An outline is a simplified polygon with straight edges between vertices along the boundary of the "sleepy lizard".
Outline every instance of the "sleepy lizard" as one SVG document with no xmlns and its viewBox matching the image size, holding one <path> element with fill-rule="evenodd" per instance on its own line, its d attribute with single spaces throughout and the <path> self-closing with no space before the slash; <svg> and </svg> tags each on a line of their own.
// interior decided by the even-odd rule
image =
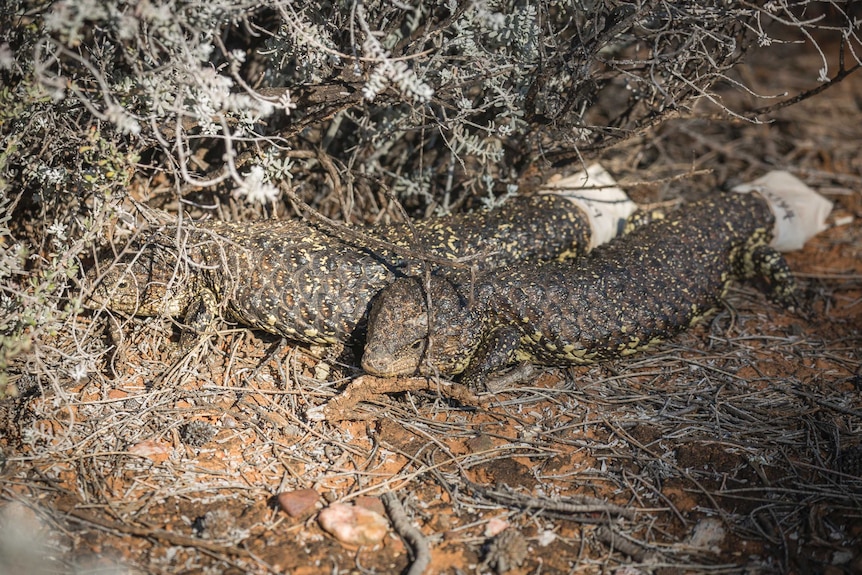
<svg viewBox="0 0 862 575">
<path fill-rule="evenodd" d="M 576 365 L 623 357 L 648 348 L 679 333 L 718 308 L 732 280 L 756 280 L 774 302 L 793 307 L 795 282 L 784 258 L 769 245 L 776 219 L 766 200 L 758 193 L 727 193 L 691 203 L 593 250 L 584 258 L 567 262 L 521 263 L 492 272 L 475 282 L 457 283 L 441 277 L 399 279 L 379 294 L 370 311 L 367 340 L 361 365 L 369 374 L 381 376 L 463 374 L 462 383 L 481 388 L 489 374 L 517 361 L 551 365 Z"/>
</svg>

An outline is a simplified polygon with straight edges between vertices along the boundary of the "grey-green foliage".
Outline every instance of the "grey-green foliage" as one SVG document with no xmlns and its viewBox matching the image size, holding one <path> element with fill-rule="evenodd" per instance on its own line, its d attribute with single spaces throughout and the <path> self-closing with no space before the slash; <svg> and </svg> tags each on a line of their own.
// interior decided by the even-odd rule
<svg viewBox="0 0 862 575">
<path fill-rule="evenodd" d="M 127 234 L 133 225 L 123 201 L 134 179 L 143 190 L 151 177 L 174 195 L 188 189 L 211 192 L 210 200 L 285 210 L 284 187 L 288 185 L 312 205 L 344 214 L 354 205 L 377 206 L 378 188 L 392 189 L 415 207 L 433 203 L 445 210 L 458 196 L 512 193 L 520 173 L 537 160 L 572 160 L 596 151 L 704 97 L 742 55 L 750 39 L 763 47 L 780 38 L 773 31 L 794 28 L 810 39 L 815 31 L 833 32 L 845 40 L 847 60 L 859 61 L 859 22 L 844 2 L 774 0 L 763 4 L 720 1 L 506 0 L 395 2 L 388 0 L 317 2 L 306 1 L 60 0 L 6 0 L 0 14 L 0 175 L 5 193 L 3 207 L 17 216 L 3 221 L 0 284 L 3 309 L 11 314 L 1 325 L 6 348 L 20 351 L 23 340 L 63 331 L 75 292 L 69 280 L 100 233 L 117 219 L 116 236 Z M 825 59 L 817 78 L 831 76 Z M 355 211 L 353 216 L 370 219 L 374 214 Z"/>
<path fill-rule="evenodd" d="M 255 198 L 272 201 L 279 193 L 266 185 L 276 174 L 265 177 L 233 165 L 236 157 L 254 139 L 259 152 L 275 145 L 298 148 L 320 143 L 323 131 L 328 154 L 386 183 L 386 172 L 407 178 L 432 170 L 431 195 L 452 191 L 451 163 L 462 185 L 476 186 L 485 172 L 498 177 L 507 150 L 507 168 L 521 169 L 537 157 L 570 158 L 602 148 L 706 95 L 743 53 L 750 38 L 767 44 L 766 21 L 781 20 L 804 29 L 816 27 L 819 18 L 804 18 L 821 4 L 813 1 L 753 3 L 722 2 L 496 0 L 397 3 L 381 1 L 239 3 L 219 0 L 204 3 L 124 0 L 61 0 L 51 4 L 14 1 L 10 25 L 32 27 L 31 42 L 9 42 L 15 66 L 26 67 L 54 105 L 69 106 L 69 112 L 110 127 L 119 139 L 166 156 L 173 176 L 188 184 L 201 176 L 188 159 L 201 146 L 215 147 L 209 135 L 227 149 L 225 168 L 204 184 L 223 183 Z M 851 43 L 859 45 L 854 18 L 842 13 L 834 20 Z M 282 88 L 277 95 L 258 88 Z M 392 153 L 381 156 L 378 149 L 390 147 Z M 833 12 L 843 4 L 830 2 Z"/>
</svg>

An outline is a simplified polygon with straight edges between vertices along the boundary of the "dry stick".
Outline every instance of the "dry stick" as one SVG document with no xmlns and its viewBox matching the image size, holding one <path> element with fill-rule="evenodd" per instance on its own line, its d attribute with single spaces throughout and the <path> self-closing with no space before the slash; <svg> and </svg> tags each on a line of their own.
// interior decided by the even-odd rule
<svg viewBox="0 0 862 575">
<path fill-rule="evenodd" d="M 503 391 L 520 383 L 531 379 L 537 372 L 535 365 L 531 363 L 527 363 L 519 366 L 513 369 L 504 375 L 490 379 L 486 384 L 486 387 L 493 392 Z"/>
<path fill-rule="evenodd" d="M 398 497 L 392 491 L 384 493 L 381 497 L 389 516 L 396 531 L 402 539 L 409 543 L 414 554 L 413 562 L 405 575 L 423 575 L 431 560 L 429 542 L 422 532 L 411 523 Z"/>
<path fill-rule="evenodd" d="M 319 440 L 328 441 L 333 441 L 333 437 L 328 437 L 326 433 L 314 427 L 296 414 L 274 402 L 269 395 L 263 394 L 272 407 L 272 411 L 280 414 L 308 434 Z M 344 442 L 337 442 L 340 448 L 357 456 L 362 457 L 367 457 L 368 453 L 363 449 Z M 259 413 L 263 411 L 264 406 L 260 406 L 260 408 L 256 409 Z M 255 387 L 250 388 L 256 393 L 261 392 Z"/>
<path fill-rule="evenodd" d="M 718 511 L 724 521 L 727 522 L 727 515 L 722 509 L 711 493 L 696 479 L 687 471 L 675 464 L 670 465 L 683 476 L 694 484 L 709 501 L 713 508 Z M 638 441 L 619 427 L 614 425 L 603 417 L 606 426 L 611 430 L 613 434 L 630 443 L 657 460 L 661 459 L 661 457 Z M 676 507 L 672 506 L 671 508 L 684 525 L 688 523 Z"/>
<path fill-rule="evenodd" d="M 817 396 L 800 390 L 792 389 L 787 389 L 788 392 L 799 397 L 807 399 L 815 403 L 821 407 L 858 418 L 862 418 L 862 411 L 846 408 L 828 401 Z"/>
<path fill-rule="evenodd" d="M 572 503 L 564 501 L 554 501 L 547 499 L 521 495 L 513 492 L 492 491 L 465 479 L 470 488 L 499 503 L 520 506 L 530 509 L 536 509 L 557 514 L 564 514 L 563 518 L 581 523 L 597 523 L 597 520 L 570 517 L 572 514 L 597 513 L 620 516 L 631 519 L 635 517 L 638 511 L 611 504 L 598 499 L 584 496 L 570 499 L 580 501 L 580 503 Z M 595 530 L 595 537 L 613 549 L 618 550 L 640 562 L 645 561 L 648 557 L 647 548 L 633 541 L 625 539 L 608 525 L 604 525 Z"/>
<path fill-rule="evenodd" d="M 647 180 L 634 180 L 622 179 L 619 183 L 620 187 L 626 190 L 635 187 L 644 187 L 653 186 L 670 183 L 692 178 L 696 176 L 707 175 L 712 174 L 715 170 L 711 168 L 692 169 L 665 177 Z M 678 199 L 658 203 L 659 206 L 670 206 L 678 204 Z"/>
<path fill-rule="evenodd" d="M 405 257 L 411 257 L 432 263 L 458 269 L 467 269 L 469 262 L 494 255 L 493 253 L 480 253 L 452 259 L 426 252 L 397 245 L 364 232 L 349 227 L 325 216 L 313 208 L 300 198 L 295 192 L 282 186 L 282 190 L 288 198 L 298 206 L 305 218 L 325 227 L 338 236 L 349 241 L 358 241 L 365 244 L 388 250 Z"/>
<path fill-rule="evenodd" d="M 465 479 L 468 485 L 472 490 L 498 503 L 565 514 L 567 519 L 574 519 L 567 516 L 574 514 L 587 514 L 600 513 L 634 519 L 638 511 L 606 502 L 600 499 L 585 496 L 567 497 L 567 501 L 557 501 L 545 498 L 522 495 L 515 492 L 506 492 L 489 489 Z"/>
<path fill-rule="evenodd" d="M 285 195 L 294 203 L 298 211 L 305 219 L 323 226 L 341 239 L 376 246 L 381 249 L 385 249 L 404 257 L 411 257 L 427 262 L 457 269 L 468 269 L 470 262 L 491 256 L 495 253 L 479 253 L 452 259 L 422 250 L 397 245 L 360 230 L 349 227 L 343 223 L 328 218 L 309 205 L 293 191 L 285 186 L 279 186 Z M 286 157 L 318 160 L 333 180 L 333 186 L 340 187 L 339 179 L 332 163 L 328 158 L 324 159 L 322 154 L 308 150 L 291 150 L 286 152 Z M 237 167 L 241 167 L 254 156 L 250 153 L 244 153 L 239 155 L 235 161 Z M 408 219 L 404 221 L 411 229 L 415 238 L 416 232 L 412 225 L 412 221 Z M 183 188 L 188 190 L 201 186 L 190 184 Z M 215 173 L 221 170 L 214 170 L 210 173 Z M 401 214 L 406 215 L 402 207 Z"/>
<path fill-rule="evenodd" d="M 91 524 L 102 529 L 139 537 L 159 540 L 174 545 L 197 548 L 212 552 L 245 557 L 250 557 L 249 552 L 242 548 L 223 545 L 193 537 L 186 536 L 159 529 L 137 527 L 98 518 L 77 509 L 60 504 L 59 508 L 75 521 Z"/>
<path fill-rule="evenodd" d="M 645 562 L 648 558 L 646 549 L 638 543 L 624 538 L 612 529 L 606 526 L 600 526 L 594 533 L 596 538 L 611 548 L 619 551 L 631 557 L 638 562 Z"/>
<path fill-rule="evenodd" d="M 830 80 L 814 88 L 798 94 L 791 98 L 766 107 L 758 108 L 752 111 L 753 116 L 771 113 L 810 98 L 820 93 L 844 80 L 849 75 L 862 68 L 862 64 L 857 64 L 851 68 L 847 69 L 844 66 L 844 41 L 842 38 L 841 48 L 839 54 L 839 72 Z"/>
<path fill-rule="evenodd" d="M 369 401 L 383 394 L 411 391 L 436 391 L 447 397 L 458 401 L 465 405 L 479 405 L 481 401 L 473 392 L 466 387 L 459 384 L 445 384 L 429 378 L 380 378 L 366 375 L 359 377 L 349 384 L 345 390 L 338 396 L 330 400 L 323 409 L 324 418 L 328 421 L 339 421 L 359 417 L 354 411 L 359 402 Z"/>
</svg>

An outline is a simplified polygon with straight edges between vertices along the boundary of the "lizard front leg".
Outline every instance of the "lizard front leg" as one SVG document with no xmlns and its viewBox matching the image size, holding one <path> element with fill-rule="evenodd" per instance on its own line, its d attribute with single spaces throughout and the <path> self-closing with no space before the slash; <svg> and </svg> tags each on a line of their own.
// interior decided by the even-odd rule
<svg viewBox="0 0 862 575">
<path fill-rule="evenodd" d="M 213 333 L 216 321 L 219 316 L 218 309 L 218 300 L 215 294 L 210 289 L 202 289 L 191 302 L 185 312 L 180 339 L 180 353 L 188 352 L 197 342 L 202 337 Z"/>
<path fill-rule="evenodd" d="M 752 252 L 751 256 L 753 279 L 766 294 L 770 300 L 788 309 L 798 309 L 798 301 L 795 295 L 796 287 L 796 281 L 783 255 L 774 249 L 766 245 L 757 246 Z"/>
<path fill-rule="evenodd" d="M 486 335 L 470 362 L 462 377 L 461 383 L 471 389 L 476 390 L 486 389 L 487 379 L 489 374 L 504 367 L 513 362 L 516 353 L 521 345 L 521 333 L 515 326 L 507 325 L 495 329 Z"/>
</svg>

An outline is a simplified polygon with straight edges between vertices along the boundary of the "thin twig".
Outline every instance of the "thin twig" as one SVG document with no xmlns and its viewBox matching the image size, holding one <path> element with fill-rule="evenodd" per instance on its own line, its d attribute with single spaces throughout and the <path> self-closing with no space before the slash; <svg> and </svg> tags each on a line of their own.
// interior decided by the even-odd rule
<svg viewBox="0 0 862 575">
<path fill-rule="evenodd" d="M 810 98 L 834 86 L 862 67 L 862 64 L 858 64 L 848 69 L 843 68 L 831 79 L 814 88 L 804 91 L 791 98 L 765 107 L 758 108 L 750 112 L 754 115 L 770 114 Z"/>
<path fill-rule="evenodd" d="M 638 511 L 612 504 L 602 500 L 585 496 L 570 497 L 554 500 L 548 498 L 523 495 L 512 491 L 502 491 L 489 489 L 465 479 L 472 490 L 487 498 L 502 504 L 563 514 L 569 519 L 590 523 L 597 522 L 594 518 L 575 519 L 570 515 L 581 514 L 602 514 L 608 516 L 619 516 L 631 519 L 635 518 Z"/>
<path fill-rule="evenodd" d="M 329 422 L 360 418 L 354 410 L 359 403 L 372 400 L 384 394 L 411 391 L 427 391 L 438 392 L 447 397 L 468 405 L 480 405 L 480 398 L 463 385 L 452 383 L 446 383 L 429 378 L 381 378 L 365 375 L 358 378 L 349 385 L 342 394 L 332 400 L 322 409 L 323 418 Z"/>
<path fill-rule="evenodd" d="M 425 572 L 431 560 L 429 541 L 409 520 L 401 503 L 395 493 L 390 491 L 383 494 L 381 498 L 387 510 L 390 519 L 396 531 L 410 546 L 414 554 L 413 562 L 405 575 L 420 575 Z"/>
<path fill-rule="evenodd" d="M 229 546 L 150 527 L 139 527 L 111 521 L 94 516 L 69 506 L 60 503 L 56 505 L 71 519 L 78 522 L 90 524 L 102 529 L 139 537 L 158 540 L 173 545 L 197 548 L 213 552 L 236 556 L 249 557 L 250 555 L 246 550 L 236 546 Z"/>
</svg>

